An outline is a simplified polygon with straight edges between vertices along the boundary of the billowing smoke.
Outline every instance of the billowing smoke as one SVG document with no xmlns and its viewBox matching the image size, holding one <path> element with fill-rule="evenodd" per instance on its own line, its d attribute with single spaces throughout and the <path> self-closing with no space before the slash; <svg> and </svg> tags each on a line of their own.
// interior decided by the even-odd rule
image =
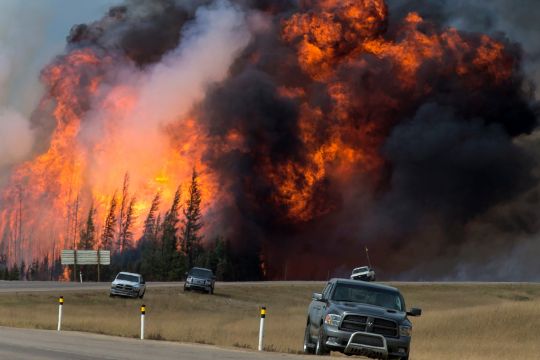
<svg viewBox="0 0 540 360">
<path fill-rule="evenodd" d="M 0 42 L 0 174 L 2 174 L 8 167 L 24 160 L 31 150 L 33 141 L 33 134 L 30 127 L 30 123 L 28 119 L 18 111 L 7 105 L 7 100 L 9 89 L 12 84 L 10 81 L 11 69 L 10 61 L 5 52 Z M 1 185 L 4 179 L 0 175 L 0 183 Z"/>
<path fill-rule="evenodd" d="M 534 148 L 538 114 L 535 89 L 538 50 L 527 25 L 527 13 L 507 18 L 506 3 L 454 2 L 358 0 L 251 1 L 140 1 L 132 0 L 110 9 L 100 21 L 72 27 L 66 51 L 41 72 L 47 93 L 31 119 L 48 137 L 50 145 L 33 161 L 13 170 L 12 185 L 5 188 L 0 230 L 3 239 L 13 238 L 13 205 L 24 195 L 28 213 L 51 203 L 48 240 L 33 238 L 33 242 L 67 244 L 77 231 L 65 230 L 65 219 L 71 217 L 75 198 L 82 208 L 94 200 L 101 216 L 125 172 L 129 173 L 141 218 L 157 190 L 169 201 L 178 184 L 187 182 L 194 166 L 201 173 L 206 239 L 223 236 L 230 240 L 240 258 L 246 259 L 244 278 L 263 276 L 270 278 L 324 278 L 329 275 L 344 275 L 354 266 L 365 263 L 364 248 L 369 247 L 373 262 L 383 277 L 420 278 L 475 278 L 532 279 L 536 276 L 526 255 L 535 243 L 531 236 L 539 230 L 534 218 L 527 217 L 537 205 L 536 193 L 538 157 Z M 44 222 L 25 223 L 26 231 L 36 233 Z M 506 254 L 526 260 L 503 263 Z M 24 183 L 25 194 L 12 190 Z M 502 227 L 501 218 L 512 224 Z M 500 272 L 502 264 L 511 270 Z"/>
</svg>

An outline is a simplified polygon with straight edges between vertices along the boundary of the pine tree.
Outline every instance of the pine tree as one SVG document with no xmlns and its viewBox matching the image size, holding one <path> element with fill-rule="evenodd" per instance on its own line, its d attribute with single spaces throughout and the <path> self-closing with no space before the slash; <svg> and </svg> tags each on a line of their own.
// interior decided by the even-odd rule
<svg viewBox="0 0 540 360">
<path fill-rule="evenodd" d="M 78 245 L 78 249 L 86 250 L 90 250 L 94 249 L 95 245 L 95 233 L 96 231 L 94 222 L 95 212 L 94 206 L 92 202 L 89 209 L 86 222 L 83 228 L 80 233 L 80 240 Z"/>
<path fill-rule="evenodd" d="M 202 228 L 200 203 L 201 205 L 201 195 L 198 182 L 198 175 L 195 169 L 193 169 L 192 178 L 189 190 L 189 197 L 183 212 L 184 216 L 182 223 L 181 237 L 182 241 L 182 249 L 186 255 L 188 268 L 191 268 L 194 264 L 194 260 L 196 259 L 201 247 L 200 243 L 203 237 L 199 235 L 200 228 Z"/>
<path fill-rule="evenodd" d="M 144 223 L 144 229 L 143 234 L 142 241 L 150 241 L 155 240 L 156 228 L 157 227 L 156 220 L 157 222 L 156 214 L 159 209 L 161 199 L 161 195 L 159 191 L 155 196 L 153 200 L 149 211 L 146 219 Z"/>
<path fill-rule="evenodd" d="M 132 198 L 129 203 L 129 204 L 125 210 L 125 214 L 123 223 L 121 227 L 122 231 L 120 234 L 120 250 L 122 254 L 127 250 L 132 248 L 133 244 L 133 234 L 131 230 L 132 225 L 134 220 L 134 212 L 135 198 Z"/>
<path fill-rule="evenodd" d="M 32 281 L 33 280 L 38 280 L 39 270 L 39 261 L 38 259 L 34 259 L 28 269 L 28 273 L 27 278 Z"/>
<path fill-rule="evenodd" d="M 117 219 L 116 216 L 116 208 L 117 204 L 116 195 L 116 191 L 111 200 L 107 217 L 106 218 L 105 223 L 101 237 L 101 248 L 103 249 L 112 250 L 112 247 L 115 236 L 115 227 Z"/>
<path fill-rule="evenodd" d="M 123 252 L 123 239 L 122 237 L 124 233 L 124 227 L 126 220 L 127 211 L 129 199 L 129 174 L 126 172 L 124 176 L 122 191 L 120 202 L 120 206 L 119 213 L 117 221 L 118 227 L 118 233 L 117 246 L 120 250 L 120 252 Z"/>
<path fill-rule="evenodd" d="M 161 271 L 161 275 L 164 279 L 171 280 L 178 280 L 180 277 L 182 272 L 180 255 L 178 251 L 178 239 L 177 234 L 178 230 L 179 214 L 181 198 L 181 188 L 178 187 L 171 207 L 167 212 L 164 219 L 162 227 L 162 239 L 161 243 L 162 247 L 161 259 L 161 263 L 163 267 Z"/>
<path fill-rule="evenodd" d="M 19 275 L 19 279 L 16 280 L 26 280 L 27 270 L 26 264 L 24 260 L 21 263 Z"/>
<path fill-rule="evenodd" d="M 141 250 L 141 272 L 148 280 L 161 280 L 160 273 L 161 248 L 159 244 L 159 231 L 161 219 L 161 215 L 156 213 L 160 210 L 159 209 L 161 198 L 160 192 L 158 192 L 154 198 L 144 224 L 144 231 L 140 242 Z"/>
<path fill-rule="evenodd" d="M 9 280 L 20 280 L 20 274 L 19 267 L 15 264 L 14 264 L 9 272 Z"/>
</svg>

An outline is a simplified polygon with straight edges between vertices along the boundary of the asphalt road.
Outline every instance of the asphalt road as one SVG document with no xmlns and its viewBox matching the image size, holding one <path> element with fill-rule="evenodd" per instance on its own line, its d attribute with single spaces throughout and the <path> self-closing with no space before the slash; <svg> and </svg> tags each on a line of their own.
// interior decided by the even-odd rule
<svg viewBox="0 0 540 360">
<path fill-rule="evenodd" d="M 35 281 L 0 281 L 0 293 L 29 292 L 75 291 L 100 290 L 108 290 L 110 287 L 110 282 L 100 282 L 102 283 L 88 282 L 81 283 L 75 282 Z M 216 283 L 216 287 L 261 285 L 268 286 L 281 286 L 286 285 L 290 286 L 307 285 L 321 285 L 321 291 L 323 286 L 324 282 L 320 281 L 266 281 L 264 282 L 220 282 Z M 502 284 L 523 285 L 529 283 L 514 283 L 510 282 L 506 283 L 496 282 L 498 283 L 484 282 L 388 282 L 387 284 L 397 287 L 407 285 L 423 286 L 444 285 L 494 285 L 498 286 Z M 182 287 L 184 282 L 147 282 L 147 288 L 173 287 Z"/>
<path fill-rule="evenodd" d="M 0 359 L 13 360 L 126 360 L 160 360 L 171 359 L 194 360 L 213 360 L 217 359 L 234 360 L 287 360 L 292 359 L 299 360 L 312 358 L 305 356 L 271 353 L 266 353 L 220 348 L 212 346 L 185 344 L 162 341 L 132 339 L 86 333 L 44 330 L 17 329 L 0 327 Z"/>
<path fill-rule="evenodd" d="M 110 282 L 102 282 L 98 283 L 92 282 L 86 282 L 82 283 L 74 282 L 35 281 L 34 281 L 0 281 L 0 293 L 27 292 L 40 292 L 63 291 L 107 290 L 110 288 Z M 253 282 L 231 283 L 222 283 L 220 282 L 215 285 L 219 287 L 234 285 L 247 286 L 256 284 L 268 286 L 273 286 L 286 284 L 283 282 L 274 282 Z M 182 287 L 184 282 L 147 282 L 147 288 L 172 287 Z M 317 282 L 291 281 L 285 283 L 288 285 L 299 285 L 312 284 Z"/>
</svg>

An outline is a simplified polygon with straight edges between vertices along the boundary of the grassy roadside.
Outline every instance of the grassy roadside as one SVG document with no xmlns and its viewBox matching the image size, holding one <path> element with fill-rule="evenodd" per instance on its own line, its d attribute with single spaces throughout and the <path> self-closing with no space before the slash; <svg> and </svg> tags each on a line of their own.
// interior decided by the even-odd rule
<svg viewBox="0 0 540 360">
<path fill-rule="evenodd" d="M 476 285 L 472 284 L 424 285 L 400 285 L 409 306 L 422 306 L 425 315 L 415 320 L 412 359 L 536 359 L 540 350 L 540 285 Z M 214 296 L 196 293 L 183 293 L 180 288 L 150 289 L 143 302 L 147 305 L 146 328 L 147 338 L 256 349 L 259 319 L 257 310 L 261 304 L 268 307 L 265 342 L 267 350 L 296 353 L 301 350 L 307 307 L 312 292 L 321 290 L 323 284 L 297 285 L 230 285 L 217 289 Z M 132 337 L 138 337 L 140 300 L 109 298 L 106 291 L 65 292 L 63 329 Z M 5 326 L 47 329 L 56 329 L 58 294 L 42 293 L 0 294 L 0 325 Z"/>
</svg>

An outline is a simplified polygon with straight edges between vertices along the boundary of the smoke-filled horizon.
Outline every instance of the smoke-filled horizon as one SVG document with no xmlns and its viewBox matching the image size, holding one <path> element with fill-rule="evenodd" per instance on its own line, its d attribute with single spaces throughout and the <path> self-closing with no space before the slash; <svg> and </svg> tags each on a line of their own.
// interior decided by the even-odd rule
<svg viewBox="0 0 540 360">
<path fill-rule="evenodd" d="M 0 45 L 0 180 L 9 179 L 0 190 L 0 236 L 3 251 L 12 261 L 29 260 L 72 245 L 78 236 L 81 218 L 92 202 L 97 208 L 97 222 L 102 224 L 112 195 L 121 187 L 124 174 L 129 172 L 131 193 L 136 199 L 137 235 L 156 191 L 162 194 L 164 212 L 180 184 L 185 194 L 193 167 L 200 173 L 205 242 L 220 236 L 229 239 L 236 253 L 259 262 L 265 278 L 323 279 L 329 275 L 346 275 L 352 267 L 365 263 L 364 247 L 369 247 L 372 262 L 383 277 L 404 279 L 539 280 L 540 272 L 534 255 L 540 251 L 538 211 L 537 86 L 540 72 L 537 24 L 531 14 L 540 12 L 540 5 L 529 3 L 529 11 L 507 12 L 510 2 L 448 1 L 316 0 L 292 1 L 235 0 L 151 1 L 128 0 L 113 7 L 99 20 L 71 28 L 65 51 L 43 68 L 40 76 L 45 95 L 28 116 L 10 104 L 10 77 L 16 66 Z"/>
</svg>

